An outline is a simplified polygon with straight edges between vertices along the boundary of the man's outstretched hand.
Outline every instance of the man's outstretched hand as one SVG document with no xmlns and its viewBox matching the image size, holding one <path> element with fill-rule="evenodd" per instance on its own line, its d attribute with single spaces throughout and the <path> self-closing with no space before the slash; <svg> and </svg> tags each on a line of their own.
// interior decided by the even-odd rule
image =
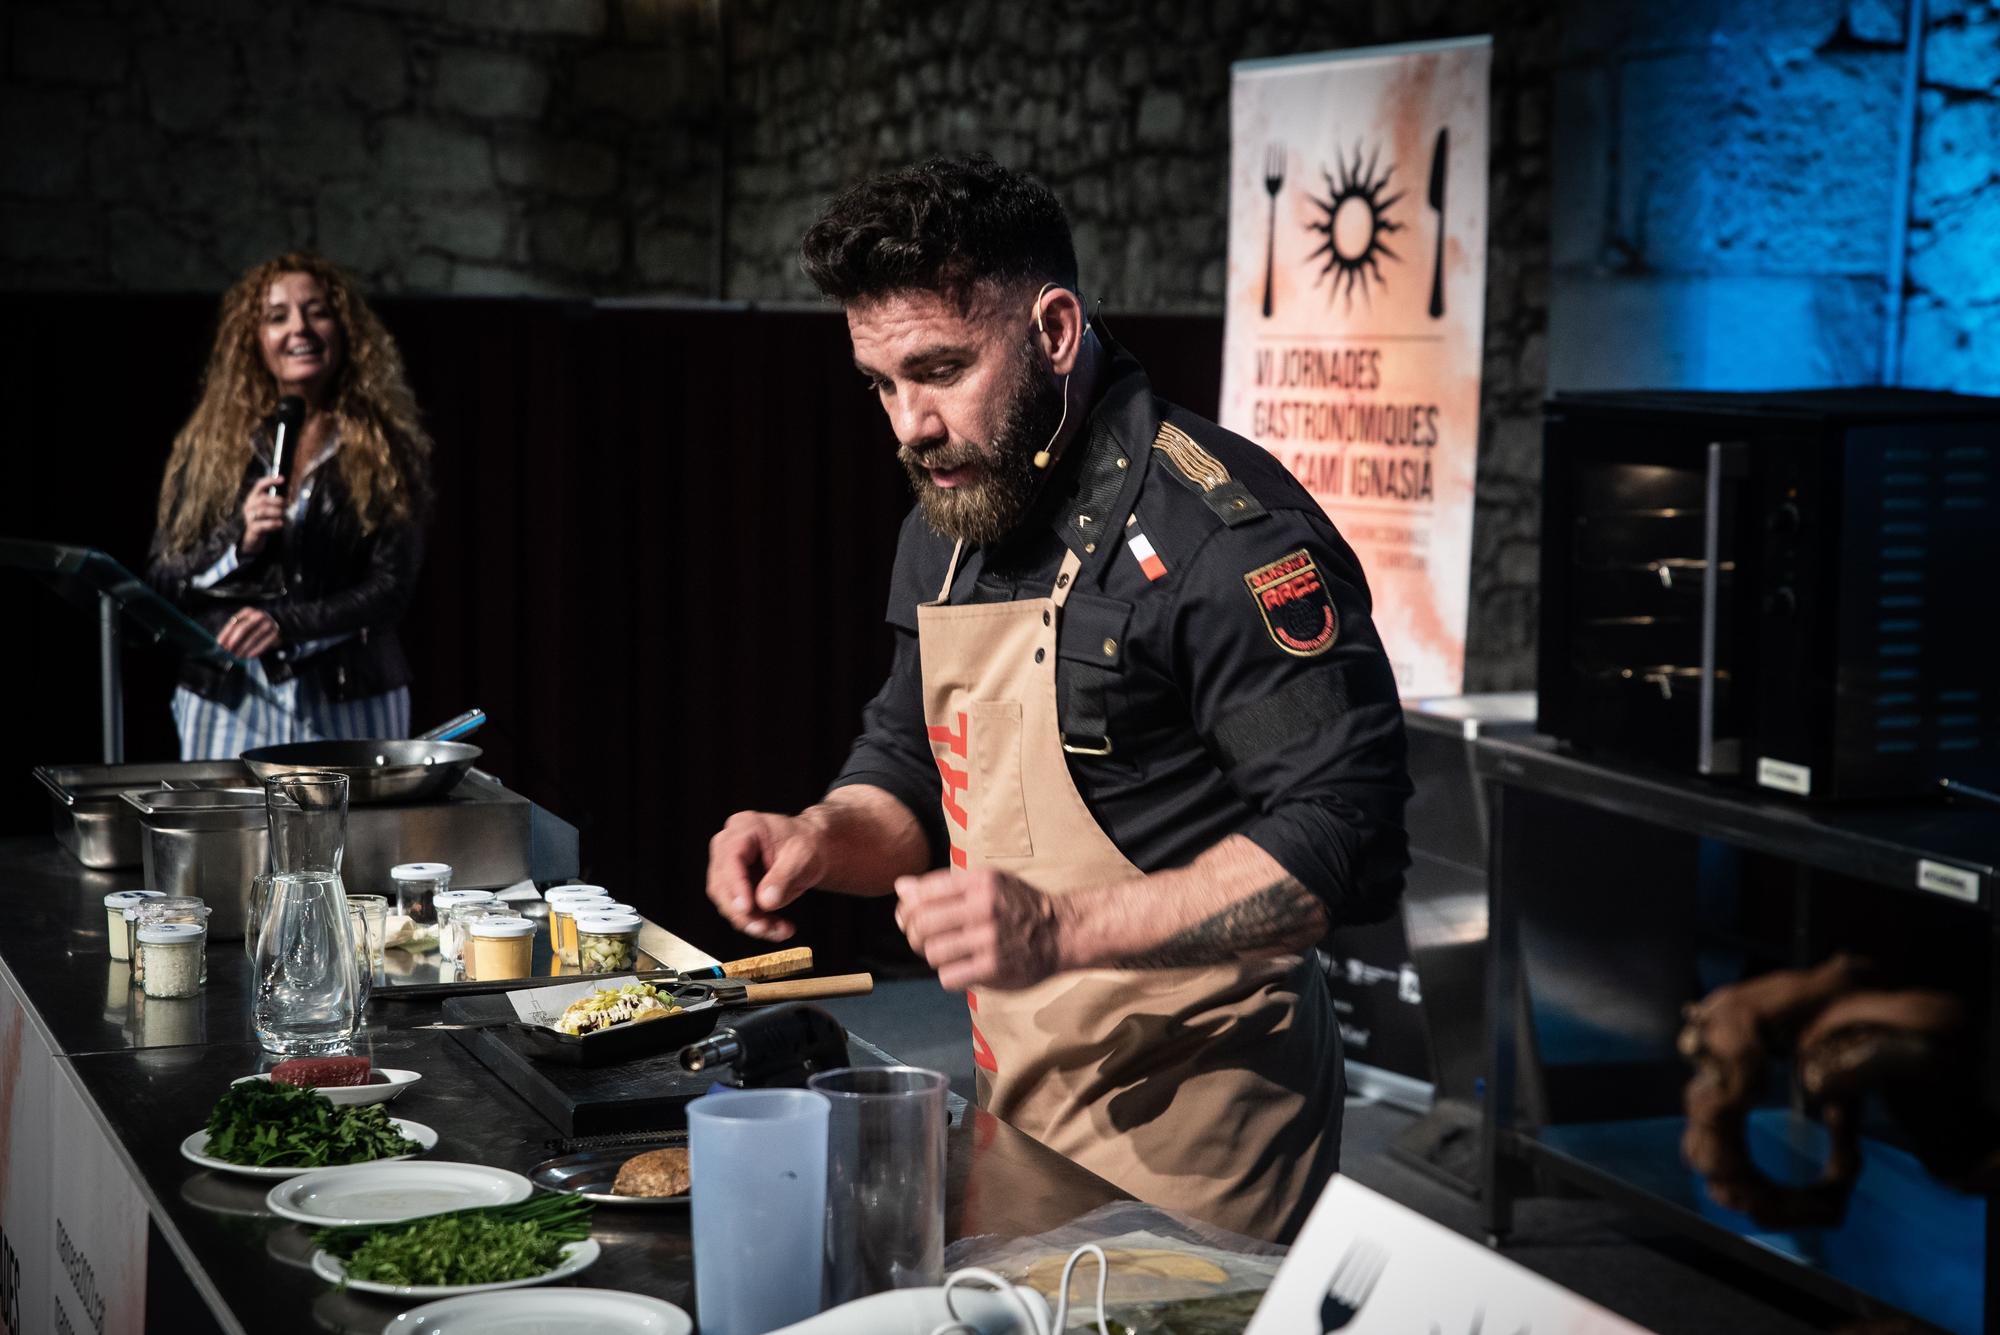
<svg viewBox="0 0 2000 1335">
<path fill-rule="evenodd" d="M 818 825 L 800 817 L 760 812 L 739 812 L 711 839 L 707 878 L 707 895 L 730 924 L 743 933 L 770 942 L 784 942 L 794 934 L 795 926 L 777 913 L 824 877 L 827 851 L 825 831 Z"/>
</svg>

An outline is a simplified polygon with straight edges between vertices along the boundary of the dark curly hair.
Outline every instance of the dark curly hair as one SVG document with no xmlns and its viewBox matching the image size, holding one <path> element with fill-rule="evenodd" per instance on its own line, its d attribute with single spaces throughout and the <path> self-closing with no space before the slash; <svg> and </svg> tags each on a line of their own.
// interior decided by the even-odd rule
<svg viewBox="0 0 2000 1335">
<path fill-rule="evenodd" d="M 960 159 L 938 158 L 859 182 L 829 202 L 804 236 L 800 265 L 822 293 L 846 305 L 913 289 L 937 292 L 963 306 L 981 284 L 1054 283 L 1075 290 L 1078 264 L 1067 219 L 1053 192 L 1032 177 L 1006 169 L 986 154 Z"/>
</svg>

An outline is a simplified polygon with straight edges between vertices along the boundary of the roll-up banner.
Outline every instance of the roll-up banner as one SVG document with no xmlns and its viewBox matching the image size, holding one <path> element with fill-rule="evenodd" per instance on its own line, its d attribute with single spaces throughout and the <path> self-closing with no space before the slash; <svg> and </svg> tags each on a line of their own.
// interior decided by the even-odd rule
<svg viewBox="0 0 2000 1335">
<path fill-rule="evenodd" d="M 1462 687 L 1479 420 L 1486 251 L 1490 37 L 1243 62 L 1233 65 L 1231 199 L 1221 424 L 1271 449 L 1315 496 L 1360 558 L 1373 598 L 1374 618 L 1404 698 L 1458 694 Z"/>
</svg>

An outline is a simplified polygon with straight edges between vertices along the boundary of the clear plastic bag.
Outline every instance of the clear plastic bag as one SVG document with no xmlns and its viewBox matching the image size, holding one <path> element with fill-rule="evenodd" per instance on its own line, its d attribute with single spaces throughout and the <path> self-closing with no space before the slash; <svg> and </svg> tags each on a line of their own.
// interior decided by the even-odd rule
<svg viewBox="0 0 2000 1335">
<path fill-rule="evenodd" d="M 1101 1245 L 1112 1263 L 1105 1304 L 1114 1335 L 1122 1328 L 1131 1335 L 1217 1335 L 1242 1331 L 1277 1271 L 1286 1250 L 1142 1202 L 1113 1202 L 1038 1236 L 1022 1239 L 988 1235 L 961 1239 L 947 1247 L 946 1273 L 968 1266 L 982 1267 L 1040 1292 L 1054 1307 L 1063 1266 L 1070 1254 L 1084 1242 Z M 1096 1263 L 1086 1258 L 1072 1276 L 1068 1329 L 1095 1329 Z"/>
</svg>

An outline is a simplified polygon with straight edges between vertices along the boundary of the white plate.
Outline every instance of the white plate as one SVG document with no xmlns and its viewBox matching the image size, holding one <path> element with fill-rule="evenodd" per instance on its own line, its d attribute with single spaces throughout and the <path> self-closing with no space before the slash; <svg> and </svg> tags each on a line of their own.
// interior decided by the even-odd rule
<svg viewBox="0 0 2000 1335">
<path fill-rule="evenodd" d="M 466 1208 L 506 1205 L 527 1199 L 534 1190 L 528 1179 L 517 1173 L 477 1164 L 445 1161 L 391 1161 L 317 1169 L 274 1185 L 265 1199 L 272 1213 L 308 1225 L 341 1226 L 389 1223 Z"/>
<path fill-rule="evenodd" d="M 335 1105 L 354 1106 L 384 1103 L 394 1099 L 422 1077 L 419 1072 L 377 1067 L 371 1074 L 370 1084 L 356 1086 L 314 1086 L 308 1087 Z M 270 1081 L 268 1072 L 237 1078 L 232 1085 L 255 1081 Z"/>
<path fill-rule="evenodd" d="M 231 1163 L 205 1154 L 209 1134 L 204 1129 L 187 1136 L 180 1145 L 180 1154 L 191 1162 L 213 1170 L 269 1179 L 294 1177 L 321 1170 L 313 1166 L 260 1166 Z M 392 1124 L 406 1137 L 416 1141 L 420 1145 L 419 1153 L 426 1153 L 435 1147 L 438 1137 L 434 1130 L 422 1124 L 402 1119 L 391 1119 Z M 408 1154 L 368 1162 L 379 1163 L 414 1157 Z"/>
<path fill-rule="evenodd" d="M 601 1253 L 601 1246 L 594 1238 L 562 1245 L 563 1259 L 555 1268 L 541 1275 L 523 1279 L 470 1285 L 441 1286 L 429 1285 L 400 1286 L 360 1280 L 347 1281 L 347 1287 L 352 1291 L 407 1298 L 437 1298 L 518 1288 L 566 1279 L 582 1271 L 595 1262 Z M 344 1276 L 343 1263 L 323 1250 L 317 1250 L 312 1257 L 312 1272 L 329 1283 L 340 1284 Z"/>
<path fill-rule="evenodd" d="M 469 1295 L 433 1302 L 401 1314 L 385 1326 L 382 1335 L 568 1335 L 584 1329 L 595 1335 L 689 1335 L 695 1327 L 684 1310 L 658 1299 L 615 1290 L 572 1288 L 544 1293 L 500 1295 Z"/>
</svg>

